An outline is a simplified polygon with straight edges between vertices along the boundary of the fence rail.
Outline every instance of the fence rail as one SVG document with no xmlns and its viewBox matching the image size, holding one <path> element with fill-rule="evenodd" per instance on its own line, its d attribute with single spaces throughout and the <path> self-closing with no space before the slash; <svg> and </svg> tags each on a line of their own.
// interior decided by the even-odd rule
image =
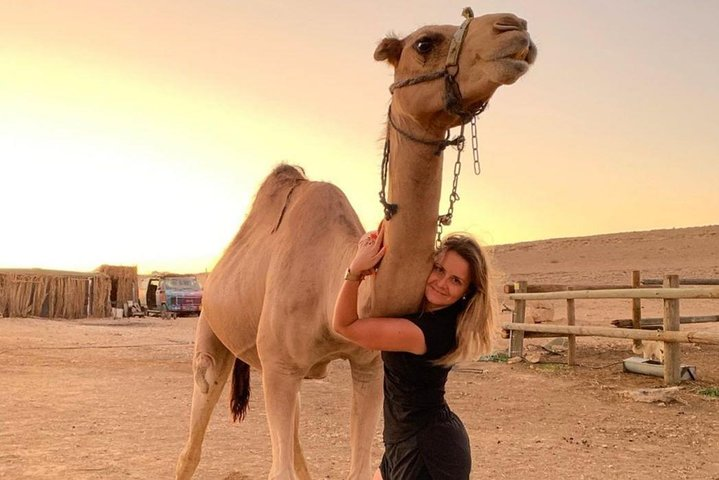
<svg viewBox="0 0 719 480">
<path fill-rule="evenodd" d="M 719 279 L 703 278 L 697 278 L 695 279 L 684 279 L 680 280 L 680 285 L 719 285 Z M 662 285 L 664 280 L 660 279 L 645 279 L 641 281 L 641 285 Z"/>
<path fill-rule="evenodd" d="M 719 344 L 719 333 L 700 331 L 690 331 L 686 332 L 676 331 L 638 330 L 627 328 L 621 328 L 585 326 L 506 323 L 501 327 L 507 330 L 517 331 L 547 333 L 564 335 L 587 336 L 594 336 L 645 340 L 652 341 L 660 341 L 672 343 L 688 343 Z"/>
<path fill-rule="evenodd" d="M 512 322 L 502 326 L 510 332 L 509 356 L 513 357 L 523 355 L 524 332 L 534 332 L 548 336 L 568 336 L 568 364 L 575 365 L 576 336 L 596 336 L 632 339 L 636 345 L 641 345 L 641 340 L 665 341 L 664 360 L 664 383 L 670 385 L 679 384 L 681 376 L 679 343 L 686 342 L 719 345 L 719 333 L 699 331 L 680 332 L 679 299 L 719 299 L 719 287 L 680 287 L 679 277 L 675 275 L 665 275 L 662 288 L 648 288 L 640 284 L 640 275 L 638 271 L 633 271 L 631 281 L 632 287 L 618 286 L 598 289 L 589 285 L 578 291 L 570 286 L 551 286 L 560 290 L 548 291 L 540 286 L 530 286 L 524 281 L 517 282 L 511 289 L 505 287 L 505 291 L 512 290 L 508 297 L 515 302 Z M 575 299 L 632 299 L 632 311 L 631 328 L 575 326 Z M 525 318 L 526 302 L 534 300 L 567 300 L 567 325 L 541 325 L 524 323 Z M 662 320 L 663 331 L 649 331 L 641 329 L 641 299 L 658 299 L 664 302 L 664 314 Z M 713 280 L 701 279 L 694 281 L 685 279 L 684 284 L 705 285 L 709 283 L 714 285 Z"/>
<path fill-rule="evenodd" d="M 511 300 L 538 300 L 561 299 L 710 299 L 715 298 L 719 299 L 719 287 L 706 287 L 702 288 L 684 287 L 676 288 L 607 289 L 605 290 L 572 290 L 536 293 L 515 293 L 508 295 Z"/>
</svg>

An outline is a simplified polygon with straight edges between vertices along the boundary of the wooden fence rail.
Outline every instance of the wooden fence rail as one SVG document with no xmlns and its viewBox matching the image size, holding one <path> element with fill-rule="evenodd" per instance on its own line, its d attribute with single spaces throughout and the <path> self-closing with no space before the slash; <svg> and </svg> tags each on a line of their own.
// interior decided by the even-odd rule
<svg viewBox="0 0 719 480">
<path fill-rule="evenodd" d="M 663 318 L 640 318 L 640 322 L 638 327 L 633 324 L 633 319 L 620 319 L 612 320 L 611 322 L 614 326 L 622 328 L 663 329 Z M 719 322 L 719 315 L 706 315 L 704 316 L 684 316 L 680 317 L 680 323 L 684 324 L 709 323 L 714 322 Z"/>
<path fill-rule="evenodd" d="M 719 285 L 719 279 L 711 279 L 705 278 L 703 279 L 699 278 L 697 279 L 683 279 L 680 281 L 680 285 Z M 641 285 L 663 285 L 663 279 L 645 279 L 641 281 Z"/>
<path fill-rule="evenodd" d="M 504 329 L 510 332 L 509 356 L 513 357 L 523 355 L 524 332 L 534 332 L 544 335 L 568 336 L 568 364 L 575 365 L 576 336 L 597 336 L 632 339 L 638 346 L 642 340 L 665 341 L 664 360 L 664 381 L 668 386 L 680 383 L 681 373 L 679 343 L 684 342 L 714 344 L 719 346 L 719 333 L 694 331 L 690 332 L 680 332 L 679 299 L 719 299 L 719 287 L 680 287 L 679 277 L 675 275 L 667 275 L 664 279 L 663 288 L 648 288 L 640 284 L 639 272 L 635 271 L 632 275 L 631 283 L 635 288 L 618 287 L 599 289 L 590 286 L 581 290 L 572 289 L 563 285 L 561 291 L 547 291 L 535 285 L 531 294 L 526 281 L 516 282 L 509 297 L 515 304 L 512 322 L 504 325 Z M 632 299 L 632 328 L 575 326 L 575 303 L 576 299 Z M 567 300 L 567 325 L 540 325 L 524 323 L 526 302 L 533 300 L 558 300 Z M 664 314 L 662 320 L 663 331 L 650 331 L 641 329 L 641 299 L 661 299 L 664 304 Z"/>
<path fill-rule="evenodd" d="M 678 287 L 676 288 L 652 288 L 630 289 L 584 290 L 575 290 L 559 291 L 539 293 L 518 293 L 510 294 L 509 298 L 513 300 L 539 300 L 562 299 L 711 299 L 715 298 L 719 299 L 719 287 Z"/>
<path fill-rule="evenodd" d="M 661 341 L 669 343 L 686 343 L 719 344 L 719 333 L 700 331 L 690 331 L 686 332 L 676 331 L 638 330 L 627 328 L 601 327 L 593 326 L 559 325 L 504 323 L 501 328 L 513 331 L 535 332 L 565 335 L 586 336 L 596 336 L 614 338 L 635 339 L 653 341 Z"/>
</svg>

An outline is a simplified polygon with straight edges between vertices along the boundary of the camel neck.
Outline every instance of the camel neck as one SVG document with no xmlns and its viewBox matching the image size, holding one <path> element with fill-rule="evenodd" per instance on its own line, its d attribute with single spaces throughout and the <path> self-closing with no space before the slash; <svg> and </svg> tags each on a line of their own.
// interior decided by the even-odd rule
<svg viewBox="0 0 719 480">
<path fill-rule="evenodd" d="M 427 276 L 431 268 L 440 198 L 442 174 L 442 154 L 436 154 L 436 147 L 416 142 L 399 133 L 390 127 L 388 131 L 390 145 L 387 199 L 398 206 L 398 210 L 389 222 L 385 222 L 385 241 L 387 252 L 376 277 L 369 304 L 372 315 L 399 315 L 417 311 L 421 303 Z M 399 127 L 414 132 L 422 131 L 417 125 L 395 119 Z M 425 132 L 422 137 L 432 139 L 441 138 L 441 133 Z"/>
<path fill-rule="evenodd" d="M 442 154 L 436 152 L 436 146 L 423 144 L 410 139 L 390 128 L 388 132 L 390 144 L 390 149 L 388 173 L 388 200 L 398 205 L 398 213 L 388 225 L 391 231 L 408 235 L 413 238 L 419 233 L 434 232 L 438 213 L 442 171 Z"/>
</svg>

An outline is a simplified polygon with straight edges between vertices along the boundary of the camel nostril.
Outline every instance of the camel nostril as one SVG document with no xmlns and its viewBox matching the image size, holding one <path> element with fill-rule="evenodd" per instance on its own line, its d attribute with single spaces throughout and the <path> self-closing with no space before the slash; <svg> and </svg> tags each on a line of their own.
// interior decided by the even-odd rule
<svg viewBox="0 0 719 480">
<path fill-rule="evenodd" d="M 497 31 L 502 32 L 518 30 L 527 30 L 527 24 L 526 20 L 513 16 L 504 16 L 495 22 L 493 26 Z"/>
<path fill-rule="evenodd" d="M 519 30 L 519 26 L 504 23 L 496 22 L 494 26 L 495 29 L 501 32 L 517 30 Z"/>
</svg>

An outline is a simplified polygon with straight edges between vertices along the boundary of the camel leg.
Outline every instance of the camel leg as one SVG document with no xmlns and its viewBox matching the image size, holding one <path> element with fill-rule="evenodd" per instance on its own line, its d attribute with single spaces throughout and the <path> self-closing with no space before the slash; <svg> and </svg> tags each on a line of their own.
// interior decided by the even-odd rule
<svg viewBox="0 0 719 480">
<path fill-rule="evenodd" d="M 268 479 L 273 480 L 298 480 L 295 471 L 295 449 L 299 450 L 299 442 L 296 438 L 297 434 L 299 402 L 298 396 L 301 380 L 304 374 L 295 372 L 291 373 L 280 367 L 263 365 L 263 386 L 266 410 L 272 445 L 272 466 Z"/>
<path fill-rule="evenodd" d="M 216 337 L 201 315 L 197 325 L 195 337 L 195 347 L 193 361 L 194 382 L 190 422 L 190 431 L 188 440 L 178 460 L 176 468 L 176 480 L 190 480 L 200 460 L 202 442 L 213 410 L 220 396 L 233 364 L 234 356 Z"/>
<path fill-rule="evenodd" d="M 353 384 L 353 395 L 352 399 L 350 433 L 351 449 L 351 458 L 349 480 L 370 480 L 374 474 L 371 464 L 371 448 L 380 414 L 383 398 L 382 386 L 383 378 L 381 357 L 373 353 L 373 356 L 365 361 L 350 360 Z"/>
<path fill-rule="evenodd" d="M 302 450 L 299 435 L 299 425 L 301 397 L 299 391 L 298 394 L 294 417 L 294 470 L 299 480 L 311 480 L 304 454 Z"/>
</svg>

